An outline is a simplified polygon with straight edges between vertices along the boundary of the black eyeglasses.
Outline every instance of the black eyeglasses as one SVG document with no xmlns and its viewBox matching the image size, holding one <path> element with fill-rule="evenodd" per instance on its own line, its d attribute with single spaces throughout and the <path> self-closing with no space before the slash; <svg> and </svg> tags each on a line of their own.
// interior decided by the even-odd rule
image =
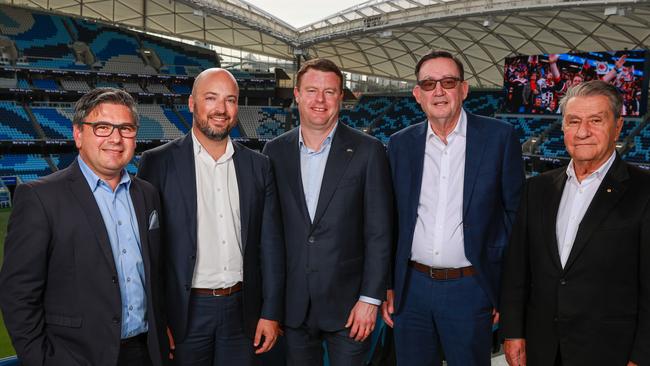
<svg viewBox="0 0 650 366">
<path fill-rule="evenodd" d="M 436 89 L 437 83 L 441 83 L 442 88 L 447 89 L 452 89 L 456 87 L 462 79 L 455 77 L 447 77 L 439 80 L 429 79 L 421 80 L 417 81 L 417 85 L 422 89 L 426 91 L 430 91 Z"/>
<path fill-rule="evenodd" d="M 100 121 L 98 122 L 82 122 L 83 125 L 87 125 L 91 126 L 94 134 L 98 137 L 107 137 L 111 135 L 116 128 L 122 138 L 134 138 L 137 134 L 138 126 L 134 124 L 128 123 L 118 124 L 114 124 L 107 122 Z"/>
</svg>

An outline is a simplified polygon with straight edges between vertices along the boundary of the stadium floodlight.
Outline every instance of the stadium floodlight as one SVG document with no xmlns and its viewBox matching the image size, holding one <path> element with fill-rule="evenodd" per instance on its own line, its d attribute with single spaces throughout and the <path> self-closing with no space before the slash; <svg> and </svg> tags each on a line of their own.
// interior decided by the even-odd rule
<svg viewBox="0 0 650 366">
<path fill-rule="evenodd" d="M 491 27 L 493 23 L 492 19 L 489 17 L 485 19 L 482 24 L 485 27 Z"/>
</svg>

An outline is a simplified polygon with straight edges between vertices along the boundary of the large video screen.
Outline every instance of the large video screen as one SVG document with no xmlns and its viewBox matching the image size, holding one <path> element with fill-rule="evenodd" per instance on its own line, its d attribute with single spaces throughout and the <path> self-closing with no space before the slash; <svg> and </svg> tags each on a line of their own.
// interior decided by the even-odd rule
<svg viewBox="0 0 650 366">
<path fill-rule="evenodd" d="M 599 79 L 609 82 L 616 86 L 623 95 L 624 103 L 622 116 L 640 116 L 646 114 L 648 82 L 646 76 L 647 50 L 595 52 L 522 56 L 505 58 L 504 83 L 505 102 L 503 110 L 507 113 L 542 114 L 559 114 L 559 101 L 564 95 L 569 87 L 584 81 Z"/>
</svg>

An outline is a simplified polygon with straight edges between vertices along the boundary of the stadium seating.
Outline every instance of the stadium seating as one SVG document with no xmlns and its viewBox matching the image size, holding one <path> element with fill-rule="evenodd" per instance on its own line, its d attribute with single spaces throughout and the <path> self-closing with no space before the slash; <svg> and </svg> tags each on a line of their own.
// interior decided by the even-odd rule
<svg viewBox="0 0 650 366">
<path fill-rule="evenodd" d="M 41 126 L 42 129 L 48 139 L 55 139 L 70 140 L 73 138 L 72 133 L 72 127 L 73 107 L 61 108 L 37 106 L 30 106 L 31 110 L 34 115 Z"/>
<path fill-rule="evenodd" d="M 11 78 L 0 78 L 0 88 L 6 88 L 8 89 L 17 87 L 17 79 Z"/>
<path fill-rule="evenodd" d="M 86 92 L 91 90 L 91 89 L 87 82 L 82 80 L 70 80 L 64 79 L 60 81 L 62 86 L 65 90 L 73 91 L 77 91 Z"/>
<path fill-rule="evenodd" d="M 165 85 L 161 84 L 157 84 L 153 83 L 155 84 L 149 84 L 146 88 L 148 92 L 153 93 L 170 94 L 171 92 Z"/>
<path fill-rule="evenodd" d="M 412 124 L 424 121 L 427 118 L 413 97 L 401 97 L 388 109 L 384 115 L 380 117 L 370 132 L 376 137 L 379 138 L 382 142 L 387 143 L 390 136 L 394 133 Z"/>
<path fill-rule="evenodd" d="M 4 176 L 17 175 L 25 182 L 33 180 L 51 173 L 51 169 L 45 159 L 39 155 L 31 154 L 5 154 L 0 157 L 0 176 Z"/>
<path fill-rule="evenodd" d="M 622 129 L 619 137 L 619 141 L 621 141 L 627 138 L 641 123 L 641 119 L 637 118 L 624 118 L 624 121 Z"/>
<path fill-rule="evenodd" d="M 519 137 L 519 140 L 522 144 L 534 136 L 539 136 L 558 120 L 559 116 L 541 116 L 519 115 L 498 115 L 497 113 L 496 117 L 513 125 Z"/>
<path fill-rule="evenodd" d="M 69 46 L 73 41 L 64 24 L 64 17 L 32 11 L 20 8 L 1 6 L 0 11 L 0 32 L 13 40 L 21 56 L 28 61 L 30 67 L 71 69 L 83 67 L 75 64 L 75 58 Z"/>
<path fill-rule="evenodd" d="M 383 113 L 395 102 L 395 98 L 384 96 L 369 96 L 363 95 L 352 110 L 341 110 L 340 117 L 340 121 L 354 128 L 361 129 L 367 128 L 375 119 Z"/>
<path fill-rule="evenodd" d="M 625 154 L 624 159 L 630 162 L 637 163 L 642 163 L 646 164 L 650 163 L 650 122 L 639 132 L 639 134 L 633 137 L 633 145 L 632 149 Z"/>
<path fill-rule="evenodd" d="M 33 126 L 28 115 L 22 106 L 12 102 L 4 101 L 0 101 L 0 140 L 32 140 L 40 138 Z"/>
<path fill-rule="evenodd" d="M 566 150 L 563 137 L 563 133 L 561 129 L 561 124 L 557 123 L 552 125 L 545 138 L 541 145 L 539 147 L 539 154 L 547 157 L 560 158 L 568 158 L 569 156 Z"/>
<path fill-rule="evenodd" d="M 180 131 L 184 134 L 188 132 L 189 130 L 188 125 L 187 125 L 183 122 L 179 116 L 173 109 L 168 107 L 162 106 L 163 112 L 164 114 L 171 123 Z M 190 119 L 189 124 L 191 124 L 191 120 Z"/>
<path fill-rule="evenodd" d="M 469 94 L 464 103 L 464 108 L 471 113 L 484 116 L 494 116 L 495 114 L 500 108 L 503 102 L 503 98 L 502 93 L 491 91 L 472 91 L 471 88 Z"/>
<path fill-rule="evenodd" d="M 38 89 L 47 90 L 60 90 L 60 88 L 55 80 L 49 79 L 33 79 L 32 81 L 34 88 Z"/>
<path fill-rule="evenodd" d="M 140 127 L 138 133 L 138 139 L 173 139 L 181 136 L 185 133 L 176 124 L 171 122 L 161 106 L 156 104 L 139 104 L 137 108 L 140 115 Z"/>
</svg>

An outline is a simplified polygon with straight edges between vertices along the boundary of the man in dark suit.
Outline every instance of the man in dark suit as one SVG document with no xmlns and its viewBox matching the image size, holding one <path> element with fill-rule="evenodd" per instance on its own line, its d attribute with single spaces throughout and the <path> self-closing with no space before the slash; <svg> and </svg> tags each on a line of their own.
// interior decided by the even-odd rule
<svg viewBox="0 0 650 366">
<path fill-rule="evenodd" d="M 394 326 L 397 362 L 406 365 L 432 365 L 441 363 L 441 345 L 449 365 L 490 365 L 492 324 L 495 319 L 502 253 L 505 248 L 517 207 L 524 178 L 520 144 L 512 126 L 497 120 L 468 114 L 461 108 L 468 91 L 462 63 L 445 51 L 434 51 L 422 57 L 416 67 L 417 84 L 412 93 L 427 116 L 427 121 L 409 127 L 393 135 L 388 146 L 398 214 L 398 234 L 393 282 L 382 310 L 385 321 Z"/>
<path fill-rule="evenodd" d="M 567 167 L 553 170 L 531 179 L 527 182 L 505 261 L 501 299 L 501 336 L 505 338 L 504 348 L 509 365 L 650 365 L 650 174 L 622 161 L 615 148 L 623 124 L 621 96 L 615 87 L 602 81 L 588 81 L 571 88 L 561 102 L 565 146 L 572 159 Z"/>
<path fill-rule="evenodd" d="M 300 126 L 267 143 L 263 152 L 270 157 L 275 170 L 286 239 L 287 283 L 285 331 L 288 348 L 289 365 L 320 365 L 323 361 L 322 341 L 326 342 L 331 365 L 363 365 L 370 341 L 368 337 L 374 328 L 378 308 L 385 295 L 385 284 L 390 255 L 392 224 L 392 193 L 387 161 L 384 148 L 379 141 L 337 121 L 343 94 L 343 75 L 335 64 L 326 59 L 313 59 L 303 64 L 298 73 L 294 94 L 300 112 Z"/>
<path fill-rule="evenodd" d="M 259 361 L 255 355 L 270 350 L 280 334 L 284 296 L 284 249 L 274 177 L 268 158 L 230 140 L 229 135 L 237 120 L 239 88 L 233 76 L 225 69 L 207 69 L 196 77 L 188 105 L 193 113 L 193 124 L 190 134 L 144 153 L 140 161 L 139 176 L 150 182 L 160 190 L 165 218 L 163 230 L 167 253 L 166 271 L 167 301 L 170 330 L 175 342 L 175 365 L 251 365 Z"/>
<path fill-rule="evenodd" d="M 134 100 L 127 92 L 111 88 L 98 88 L 84 95 L 76 104 L 72 132 L 80 155 L 70 166 L 46 177 L 17 187 L 6 239 L 4 263 L 0 272 L 0 302 L 5 322 L 18 356 L 24 366 L 47 365 L 57 366 L 64 365 L 127 366 L 162 365 L 167 353 L 165 330 L 162 308 L 161 250 L 159 227 L 160 206 L 158 193 L 153 186 L 128 174 L 125 168 L 134 156 L 138 120 Z"/>
</svg>

